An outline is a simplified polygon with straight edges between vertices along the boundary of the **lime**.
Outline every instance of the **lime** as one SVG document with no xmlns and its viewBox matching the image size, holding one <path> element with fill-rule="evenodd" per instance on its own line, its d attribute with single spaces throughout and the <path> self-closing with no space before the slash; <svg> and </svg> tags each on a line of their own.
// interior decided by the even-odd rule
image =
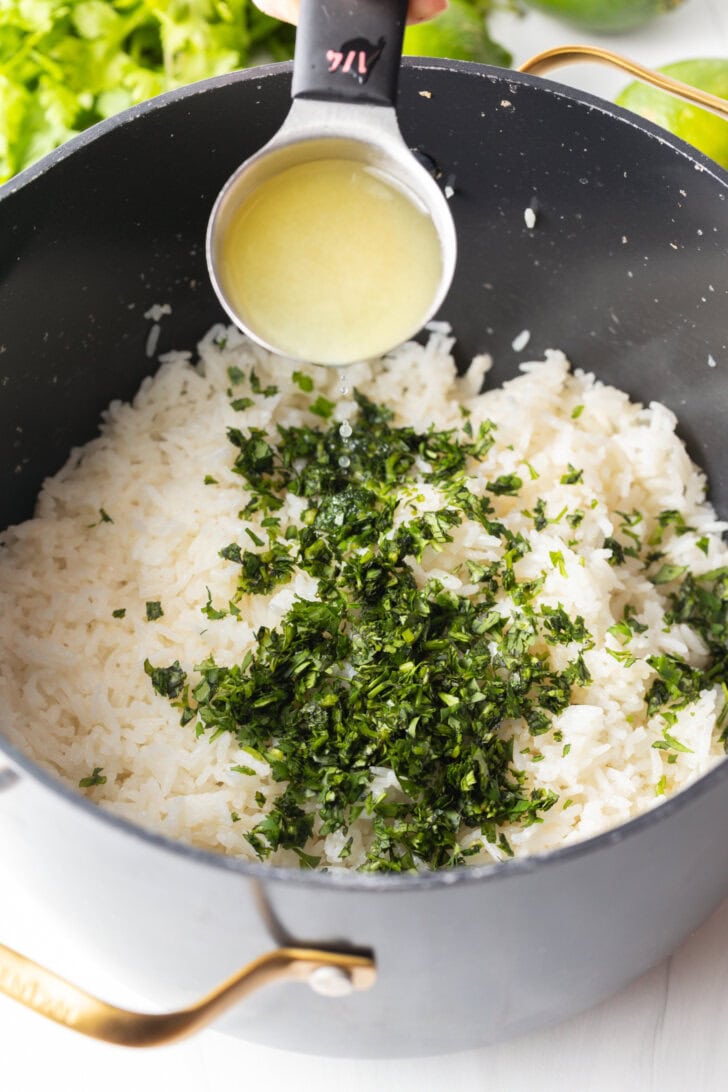
<svg viewBox="0 0 728 1092">
<path fill-rule="evenodd" d="M 539 9 L 582 29 L 595 32 L 616 33 L 630 30 L 642 25 L 652 18 L 677 6 L 683 0 L 525 0 L 528 6 Z"/>
<path fill-rule="evenodd" d="M 691 105 L 651 86 L 637 81 L 628 85 L 617 97 L 616 102 L 666 129 L 695 146 L 723 166 L 728 168 L 728 121 L 699 107 Z M 686 60 L 667 65 L 659 69 L 661 73 L 728 100 L 728 58 Z"/>
</svg>

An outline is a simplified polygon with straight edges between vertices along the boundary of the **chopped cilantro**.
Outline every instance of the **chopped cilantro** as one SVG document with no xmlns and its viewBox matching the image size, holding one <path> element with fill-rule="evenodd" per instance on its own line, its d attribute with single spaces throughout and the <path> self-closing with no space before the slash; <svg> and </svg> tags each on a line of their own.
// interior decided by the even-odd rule
<svg viewBox="0 0 728 1092">
<path fill-rule="evenodd" d="M 605 650 L 609 655 L 620 663 L 625 667 L 629 667 L 636 663 L 636 658 L 629 650 L 623 649 L 615 649 L 607 647 Z"/>
<path fill-rule="evenodd" d="M 672 736 L 665 730 L 663 730 L 663 739 L 658 741 L 653 742 L 652 746 L 654 749 L 667 750 L 671 750 L 683 753 L 694 753 L 691 749 Z"/>
<path fill-rule="evenodd" d="M 675 655 L 661 654 L 648 657 L 647 662 L 655 671 L 658 677 L 650 688 L 646 696 L 649 716 L 668 708 L 675 711 L 698 699 L 701 690 L 710 684 L 700 669 L 691 667 Z"/>
<path fill-rule="evenodd" d="M 293 372 L 292 377 L 293 382 L 304 392 L 309 393 L 313 391 L 314 387 L 313 379 L 309 375 L 297 370 Z"/>
<path fill-rule="evenodd" d="M 289 553 L 289 549 L 282 543 L 275 541 L 265 550 L 260 552 L 242 551 L 235 543 L 220 552 L 223 557 L 237 562 L 242 568 L 238 579 L 238 597 L 243 594 L 268 594 L 277 584 L 289 582 L 296 563 Z"/>
<path fill-rule="evenodd" d="M 634 557 L 639 557 L 639 551 L 637 546 L 627 546 L 621 543 L 613 537 L 609 536 L 604 539 L 603 548 L 611 550 L 611 556 L 608 560 L 610 565 L 616 566 L 624 564 L 627 556 Z"/>
<path fill-rule="evenodd" d="M 153 621 L 158 619 L 163 616 L 163 610 L 160 601 L 146 601 L 146 621 Z"/>
<path fill-rule="evenodd" d="M 373 838 L 364 869 L 402 871 L 424 861 L 429 867 L 449 866 L 480 850 L 477 840 L 462 848 L 460 835 L 478 827 L 508 854 L 499 826 L 506 822 L 534 823 L 556 800 L 553 794 L 527 786 L 512 765 L 512 741 L 496 731 L 503 721 L 522 717 L 534 737 L 552 730 L 553 717 L 569 705 L 572 687 L 589 681 L 581 652 L 592 643 L 581 618 L 570 619 L 562 607 L 536 615 L 529 604 L 543 581 L 518 582 L 513 565 L 530 549 L 528 541 L 499 523 L 490 498 L 471 492 L 465 476 L 468 460 L 485 460 L 495 440 L 492 421 L 464 432 L 393 428 L 390 411 L 355 393 L 359 411 L 346 444 L 349 466 L 339 465 L 344 443 L 335 420 L 322 428 L 280 427 L 275 441 L 260 430 L 227 432 L 236 454 L 234 468 L 246 481 L 250 496 L 244 514 L 260 511 L 270 539 L 265 548 L 253 531 L 254 553 L 233 542 L 221 549 L 220 556 L 240 566 L 237 594 L 266 592 L 300 568 L 318 579 L 318 600 L 295 600 L 277 628 L 258 630 L 256 647 L 237 665 L 226 667 L 209 660 L 195 667 L 201 679 L 182 706 L 182 721 L 194 720 L 196 733 L 232 732 L 242 750 L 269 766 L 272 778 L 286 785 L 246 837 L 261 858 L 282 847 L 295 850 L 304 867 L 318 860 L 305 852 L 316 809 L 321 835 L 344 829 L 364 810 L 372 818 Z M 473 599 L 453 594 L 433 577 L 418 587 L 407 560 L 444 547 L 463 519 L 474 520 L 501 542 L 501 560 L 468 567 L 481 592 Z M 446 505 L 393 524 L 402 489 L 418 478 L 417 462 L 425 465 L 424 478 L 442 490 Z M 282 536 L 275 512 L 286 492 L 306 499 L 298 527 Z M 402 789 L 400 799 L 371 794 L 372 767 L 391 767 Z M 577 644 L 574 656 L 560 673 L 535 648 L 542 639 L 552 643 Z M 177 665 L 156 670 L 157 689 L 177 698 L 186 678 Z M 494 496 L 514 496 L 523 483 L 517 475 L 504 475 L 487 485 Z M 492 608 L 501 587 L 522 612 L 509 619 Z M 208 596 L 205 612 L 217 616 Z"/>
<path fill-rule="evenodd" d="M 159 695 L 173 699 L 179 695 L 186 681 L 186 673 L 182 670 L 179 661 L 175 660 L 173 664 L 168 667 L 153 667 L 147 658 L 144 662 L 145 673 L 150 677 L 153 688 Z"/>
<path fill-rule="evenodd" d="M 126 612 L 126 608 L 118 608 L 111 613 L 114 618 L 121 619 L 125 617 Z"/>
<path fill-rule="evenodd" d="M 202 613 L 210 620 L 219 620 L 227 616 L 227 611 L 215 609 L 212 605 L 212 598 L 209 588 L 206 588 L 207 594 L 207 602 L 201 609 Z"/>
<path fill-rule="evenodd" d="M 531 549 L 528 536 L 510 531 L 498 517 L 524 484 L 516 473 L 488 479 L 488 458 L 497 436 L 492 421 L 445 430 L 394 427 L 392 412 L 354 391 L 358 411 L 351 419 L 351 436 L 342 439 L 333 404 L 319 395 L 311 407 L 318 426 L 278 426 L 277 431 L 228 429 L 234 470 L 245 482 L 247 496 L 241 512 L 254 551 L 231 541 L 219 555 L 238 566 L 236 595 L 229 612 L 239 618 L 242 595 L 266 594 L 301 571 L 317 581 L 317 599 L 296 598 L 275 627 L 258 629 L 255 647 L 238 662 L 223 666 L 210 658 L 195 667 L 199 680 L 189 686 L 178 661 L 166 669 L 144 664 L 156 691 L 176 701 L 183 722 L 212 740 L 230 732 L 242 753 L 236 771 L 249 776 L 262 764 L 279 787 L 274 794 L 256 793 L 257 822 L 243 834 L 261 860 L 280 849 L 294 850 L 303 868 L 319 866 L 320 859 L 307 851 L 310 837 L 342 832 L 344 860 L 353 849 L 349 827 L 362 815 L 368 816 L 373 836 L 362 867 L 370 872 L 449 867 L 480 851 L 479 835 L 508 854 L 503 825 L 538 823 L 557 797 L 533 786 L 513 764 L 514 741 L 503 725 L 519 721 L 535 739 L 554 730 L 554 720 L 591 681 L 584 654 L 595 645 L 582 617 L 534 601 L 549 574 L 523 580 L 516 565 Z M 671 762 L 682 747 L 668 731 L 676 712 L 711 684 L 718 664 L 728 676 L 728 569 L 694 578 L 677 565 L 665 624 L 689 622 L 708 645 L 714 660 L 703 671 L 667 655 L 647 659 L 655 675 L 647 695 L 648 715 L 661 714 L 667 727 L 659 743 Z M 456 594 L 433 576 L 414 576 L 413 564 L 455 542 L 464 521 L 476 522 L 499 546 L 484 560 L 465 562 L 461 577 L 476 586 L 474 595 Z M 631 556 L 651 565 L 634 530 L 642 515 L 621 513 L 620 538 L 603 541 L 616 566 Z M 537 533 L 564 518 L 573 529 L 585 518 L 582 509 L 549 517 L 542 497 L 528 513 Z M 645 629 L 629 603 L 609 634 L 624 646 Z M 395 794 L 374 791 L 374 769 L 392 769 L 399 787 Z M 300 517 L 290 523 L 281 510 L 288 495 L 300 499 Z M 626 667 L 637 661 L 628 647 L 615 647 L 608 654 Z M 426 508 L 422 481 L 436 488 L 443 500 Z M 563 552 L 550 551 L 551 565 L 567 577 Z M 212 620 L 229 613 L 214 609 L 209 591 L 203 613 Z M 552 666 L 550 646 L 562 646 L 558 670 Z M 569 485 L 582 480 L 582 472 L 568 465 Z M 533 763 L 543 760 L 543 751 L 529 749 Z M 250 374 L 251 389 L 260 394 L 260 382 Z"/>
<path fill-rule="evenodd" d="M 493 481 L 489 481 L 486 486 L 487 490 L 496 495 L 508 495 L 513 496 L 517 495 L 523 484 L 522 478 L 515 474 L 511 474 L 500 476 Z"/>
<path fill-rule="evenodd" d="M 658 585 L 669 583 L 674 581 L 687 572 L 687 566 L 682 566 L 671 564 L 663 564 L 656 574 L 652 575 L 650 578 L 653 584 Z"/>
<path fill-rule="evenodd" d="M 114 521 L 110 515 L 106 512 L 104 508 L 100 508 L 99 513 L 100 517 L 98 521 L 95 522 L 88 525 L 89 528 L 93 528 L 101 524 L 106 523 L 113 523 Z"/>
<path fill-rule="evenodd" d="M 571 412 L 571 418 L 575 420 L 579 418 L 583 412 L 584 408 L 585 408 L 583 404 L 579 404 L 574 407 Z"/>
<path fill-rule="evenodd" d="M 303 869 L 315 869 L 321 860 L 320 856 L 308 854 L 298 847 L 294 847 L 294 851 L 299 859 L 300 867 Z"/>
<path fill-rule="evenodd" d="M 531 516 L 534 522 L 534 526 L 537 531 L 541 531 L 548 525 L 549 521 L 546 512 L 546 505 L 544 499 L 539 497 L 532 513 L 523 513 Z"/>
<path fill-rule="evenodd" d="M 309 408 L 312 413 L 324 419 L 330 418 L 335 407 L 335 403 L 328 400 L 323 395 L 319 395 Z"/>
<path fill-rule="evenodd" d="M 206 474 L 204 478 L 204 485 L 218 484 L 218 481 L 212 475 Z"/>
<path fill-rule="evenodd" d="M 560 479 L 560 484 L 576 484 L 583 481 L 583 469 L 577 469 L 569 462 L 567 471 Z"/>
<path fill-rule="evenodd" d="M 246 396 L 245 396 L 232 400 L 230 403 L 231 408 L 236 411 L 243 411 L 254 405 L 254 400 Z"/>
<path fill-rule="evenodd" d="M 267 398 L 278 394 L 278 387 L 274 385 L 269 385 L 263 387 L 258 376 L 254 369 L 252 369 L 249 378 L 251 389 L 255 394 L 262 394 L 263 397 Z"/>
<path fill-rule="evenodd" d="M 645 624 L 637 621 L 635 608 L 632 605 L 628 604 L 624 607 L 623 616 L 624 620 L 634 633 L 643 633 L 647 631 L 649 627 Z"/>
<path fill-rule="evenodd" d="M 231 543 L 219 551 L 219 556 L 227 560 L 235 562 L 239 564 L 242 563 L 242 554 L 241 547 L 236 543 Z"/>
<path fill-rule="evenodd" d="M 78 784 L 80 788 L 88 788 L 107 783 L 107 777 L 102 774 L 103 767 L 94 767 L 91 775 L 80 779 Z"/>
<path fill-rule="evenodd" d="M 629 624 L 626 620 L 622 620 L 608 628 L 607 632 L 611 635 L 620 640 L 621 643 L 624 644 L 630 641 L 633 635 L 633 631 Z"/>
<path fill-rule="evenodd" d="M 550 524 L 554 525 L 558 524 L 567 512 L 566 506 L 555 516 L 551 518 L 547 517 L 545 500 L 539 497 L 532 511 L 524 510 L 523 514 L 533 519 L 535 530 L 540 531 Z"/>
<path fill-rule="evenodd" d="M 549 551 L 549 557 L 553 566 L 558 569 L 561 576 L 565 577 L 568 575 L 562 551 Z"/>
<path fill-rule="evenodd" d="M 675 530 L 676 535 L 680 536 L 695 529 L 686 524 L 684 518 L 681 513 L 676 510 L 664 510 L 658 516 L 658 521 L 656 526 L 650 535 L 648 541 L 650 545 L 658 545 L 662 543 L 664 533 L 666 528 L 673 526 Z"/>
</svg>

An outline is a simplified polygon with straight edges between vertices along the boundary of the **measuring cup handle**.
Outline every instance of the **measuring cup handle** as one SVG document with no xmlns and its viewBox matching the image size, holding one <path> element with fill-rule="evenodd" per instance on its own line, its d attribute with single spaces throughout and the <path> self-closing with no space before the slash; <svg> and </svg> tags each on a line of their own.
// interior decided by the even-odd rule
<svg viewBox="0 0 728 1092">
<path fill-rule="evenodd" d="M 407 0 L 301 0 L 295 52 L 292 97 L 387 106 L 394 106 L 407 10 Z"/>
</svg>

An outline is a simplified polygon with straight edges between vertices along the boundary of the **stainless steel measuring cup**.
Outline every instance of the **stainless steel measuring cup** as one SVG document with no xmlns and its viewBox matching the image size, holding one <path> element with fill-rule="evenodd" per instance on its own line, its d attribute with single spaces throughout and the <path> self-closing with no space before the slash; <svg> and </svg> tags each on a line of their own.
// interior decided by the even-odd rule
<svg viewBox="0 0 728 1092">
<path fill-rule="evenodd" d="M 240 206 L 272 179 L 291 168 L 321 160 L 348 160 L 366 167 L 410 199 L 429 219 L 440 244 L 440 277 L 416 326 L 401 330 L 400 342 L 413 335 L 437 311 L 447 292 L 455 269 L 456 235 L 447 202 L 437 183 L 407 148 L 399 129 L 394 108 L 408 0 L 302 0 L 295 54 L 291 109 L 282 127 L 266 145 L 239 167 L 223 188 L 214 205 L 207 231 L 207 260 L 212 283 L 226 312 L 242 330 L 269 350 L 296 356 L 256 328 L 255 320 L 232 297 L 223 262 L 223 243 Z M 347 364 L 362 356 L 343 359 L 334 352 L 330 359 L 319 359 L 320 363 Z M 382 343 L 365 355 L 377 355 L 395 346 Z M 346 246 L 346 239 L 331 239 L 331 245 Z"/>
</svg>

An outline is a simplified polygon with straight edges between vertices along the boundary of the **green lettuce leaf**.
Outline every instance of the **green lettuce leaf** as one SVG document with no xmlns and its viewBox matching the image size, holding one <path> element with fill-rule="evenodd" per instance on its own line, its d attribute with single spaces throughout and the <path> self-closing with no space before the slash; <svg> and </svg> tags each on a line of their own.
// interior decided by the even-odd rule
<svg viewBox="0 0 728 1092">
<path fill-rule="evenodd" d="M 89 125 L 163 91 L 265 60 L 291 57 L 295 30 L 261 13 L 250 0 L 0 0 L 0 181 L 4 181 Z"/>
</svg>

